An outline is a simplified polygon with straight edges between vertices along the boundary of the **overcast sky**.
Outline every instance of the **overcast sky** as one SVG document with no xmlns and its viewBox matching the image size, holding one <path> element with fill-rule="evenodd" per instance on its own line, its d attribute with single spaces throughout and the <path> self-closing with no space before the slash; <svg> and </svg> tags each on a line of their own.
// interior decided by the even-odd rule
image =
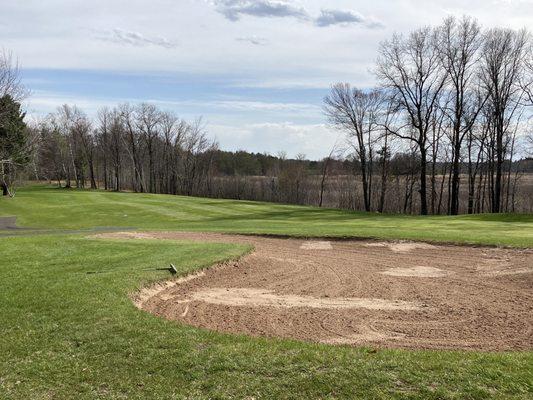
<svg viewBox="0 0 533 400">
<path fill-rule="evenodd" d="M 33 92 L 26 106 L 31 115 L 44 115 L 64 103 L 78 105 L 92 116 L 100 106 L 129 102 L 150 101 L 187 118 L 203 117 L 209 133 L 217 138 L 222 148 L 275 153 L 284 149 L 291 157 L 301 152 L 312 158 L 325 157 L 339 134 L 329 129 L 321 112 L 321 102 L 332 82 L 345 81 L 361 87 L 371 87 L 374 81 L 371 71 L 379 42 L 390 37 L 393 32 L 405 32 L 425 24 L 438 24 L 445 16 L 466 14 L 476 17 L 484 26 L 533 27 L 533 0 L 476 0 L 464 1 L 364 0 L 303 0 L 299 1 L 255 0 L 0 0 L 0 46 L 16 54 L 23 69 L 23 81 Z"/>
</svg>

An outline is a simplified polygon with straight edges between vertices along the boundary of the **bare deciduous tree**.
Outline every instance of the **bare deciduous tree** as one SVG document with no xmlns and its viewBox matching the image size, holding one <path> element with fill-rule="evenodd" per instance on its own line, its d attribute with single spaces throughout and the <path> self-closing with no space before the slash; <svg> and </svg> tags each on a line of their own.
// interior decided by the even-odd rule
<svg viewBox="0 0 533 400">
<path fill-rule="evenodd" d="M 348 132 L 350 142 L 356 153 L 360 166 L 363 188 L 364 205 L 366 211 L 371 211 L 372 181 L 372 163 L 374 154 L 374 144 L 380 131 L 379 120 L 383 95 L 378 89 L 367 92 L 352 87 L 346 83 L 340 83 L 333 86 L 330 93 L 324 100 L 324 110 L 331 124 L 337 128 Z"/>
<path fill-rule="evenodd" d="M 20 102 L 29 95 L 29 92 L 22 83 L 19 66 L 18 62 L 14 58 L 12 53 L 4 50 L 0 52 L 0 98 L 8 94 L 15 102 Z"/>
<path fill-rule="evenodd" d="M 482 52 L 480 78 L 483 88 L 487 93 L 489 105 L 492 116 L 492 123 L 494 138 L 494 150 L 495 174 L 492 192 L 492 212 L 497 213 L 501 211 L 503 166 L 505 154 L 505 140 L 520 103 L 523 92 L 519 85 L 523 73 L 525 52 L 528 41 L 528 35 L 525 30 L 515 31 L 508 29 L 493 28 L 486 33 Z"/>
<path fill-rule="evenodd" d="M 400 127 L 390 130 L 390 132 L 400 138 L 412 141 L 420 155 L 420 213 L 425 216 L 428 212 L 427 193 L 427 164 L 428 136 L 431 126 L 431 121 L 439 106 L 439 102 L 448 77 L 439 60 L 440 53 L 436 45 L 436 34 L 429 26 L 414 31 L 405 38 L 395 33 L 392 40 L 383 42 L 380 47 L 376 73 L 378 78 L 388 93 L 391 101 L 395 102 L 406 117 L 407 123 Z"/>
<path fill-rule="evenodd" d="M 448 92 L 451 98 L 446 109 L 446 114 L 451 122 L 450 138 L 452 149 L 452 168 L 450 210 L 450 214 L 455 215 L 459 213 L 459 197 L 461 150 L 463 146 L 463 140 L 472 127 L 486 99 L 477 102 L 479 98 L 470 94 L 475 90 L 476 80 L 476 68 L 479 55 L 478 51 L 482 43 L 481 38 L 481 29 L 476 21 L 468 17 L 464 17 L 459 21 L 449 16 L 438 30 L 437 45 L 441 62 L 449 78 Z"/>
</svg>

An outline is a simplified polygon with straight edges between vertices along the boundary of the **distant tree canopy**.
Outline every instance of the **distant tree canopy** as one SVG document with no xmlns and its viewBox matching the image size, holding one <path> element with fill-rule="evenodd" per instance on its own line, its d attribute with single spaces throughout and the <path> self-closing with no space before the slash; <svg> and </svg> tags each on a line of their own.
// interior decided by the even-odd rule
<svg viewBox="0 0 533 400">
<path fill-rule="evenodd" d="M 226 175 L 266 175 L 272 164 L 269 160 L 269 156 L 258 154 L 257 155 L 243 151 L 231 152 L 219 151 L 216 158 L 218 166 L 219 172 Z"/>
</svg>

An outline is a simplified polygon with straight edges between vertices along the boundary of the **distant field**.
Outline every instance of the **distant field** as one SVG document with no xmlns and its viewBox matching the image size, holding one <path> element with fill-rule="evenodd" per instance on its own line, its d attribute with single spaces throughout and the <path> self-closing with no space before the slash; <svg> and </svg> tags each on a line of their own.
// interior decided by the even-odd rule
<svg viewBox="0 0 533 400">
<path fill-rule="evenodd" d="M 296 202 L 296 194 L 293 188 L 286 187 L 280 188 L 272 185 L 272 177 L 266 176 L 217 176 L 213 177 L 210 189 L 211 193 L 216 193 L 225 198 L 253 200 L 278 201 L 285 199 L 288 203 Z M 364 199 L 361 176 L 353 175 L 331 174 L 327 179 L 322 203 L 326 207 L 356 210 L 364 210 Z M 387 194 L 384 205 L 385 212 L 404 212 L 404 206 L 409 214 L 411 209 L 418 210 L 420 206 L 415 187 L 415 196 L 410 200 L 406 200 L 407 176 L 398 176 L 387 183 Z M 514 206 L 511 192 L 508 203 L 505 194 L 503 206 L 520 213 L 533 213 L 533 173 L 521 173 L 517 182 L 514 197 Z M 298 194 L 299 204 L 315 206 L 319 205 L 319 197 L 322 178 L 321 174 L 313 174 L 306 177 L 299 185 L 300 192 Z M 436 193 L 435 210 L 440 210 L 437 214 L 444 213 L 448 205 L 448 182 L 449 176 L 436 175 Z M 462 214 L 468 209 L 468 175 L 462 174 L 460 183 L 459 209 Z M 381 177 L 373 176 L 374 187 L 371 202 L 374 208 L 379 204 Z M 487 191 L 485 198 L 483 210 L 488 211 L 490 207 Z M 478 196 L 476 192 L 474 207 L 478 207 Z M 441 188 L 443 191 L 441 201 Z"/>
<path fill-rule="evenodd" d="M 259 234 L 293 235 L 315 237 L 321 236 L 419 240 L 521 247 L 533 247 L 533 214 L 520 214 L 441 216 L 411 216 L 388 214 L 359 213 L 339 210 L 244 201 L 222 200 L 164 195 L 118 193 L 99 191 L 83 191 L 59 189 L 47 186 L 34 186 L 19 190 L 14 199 L 0 199 L 0 216 L 16 215 L 20 226 L 45 229 L 65 229 L 72 230 L 99 227 L 125 227 L 160 230 L 206 231 Z"/>
</svg>

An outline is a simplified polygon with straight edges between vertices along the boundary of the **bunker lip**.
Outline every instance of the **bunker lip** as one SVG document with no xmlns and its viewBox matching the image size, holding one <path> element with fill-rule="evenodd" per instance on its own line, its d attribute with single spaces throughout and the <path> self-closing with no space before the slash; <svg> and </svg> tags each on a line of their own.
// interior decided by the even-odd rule
<svg viewBox="0 0 533 400">
<path fill-rule="evenodd" d="M 323 343 L 408 348 L 501 351 L 533 349 L 533 296 L 530 292 L 533 285 L 533 249 L 526 250 L 440 245 L 433 244 L 431 248 L 408 246 L 398 252 L 387 246 L 368 246 L 368 241 L 330 241 L 331 249 L 323 243 L 316 247 L 312 242 L 325 240 L 284 239 L 207 233 L 147 232 L 138 235 L 118 232 L 95 235 L 101 238 L 146 238 L 211 242 L 242 243 L 254 246 L 255 251 L 237 261 L 212 267 L 195 276 L 177 280 L 145 296 L 137 306 L 156 315 L 195 326 L 224 332 L 249 334 L 254 336 L 290 338 Z M 350 306 L 335 307 L 347 299 L 358 300 Z M 361 307 L 362 299 L 371 303 L 371 307 Z M 401 276 L 383 274 L 388 271 L 400 272 Z M 397 308 L 382 305 L 399 304 Z"/>
<path fill-rule="evenodd" d="M 361 242 L 374 243 L 378 242 L 385 243 L 412 243 L 425 244 L 439 246 L 467 247 L 476 248 L 490 248 L 520 250 L 531 250 L 533 247 L 523 247 L 515 245 L 502 244 L 480 243 L 469 241 L 456 241 L 443 239 L 436 240 L 416 238 L 388 238 L 379 236 L 363 235 L 341 235 L 337 234 L 331 235 L 313 235 L 293 233 L 289 234 L 261 232 L 242 232 L 224 233 L 220 231 L 207 231 L 203 232 L 197 231 L 190 232 L 196 234 L 201 233 L 252 237 L 259 238 L 285 239 L 326 241 L 337 242 Z M 183 233 L 188 231 L 172 231 Z"/>
</svg>

